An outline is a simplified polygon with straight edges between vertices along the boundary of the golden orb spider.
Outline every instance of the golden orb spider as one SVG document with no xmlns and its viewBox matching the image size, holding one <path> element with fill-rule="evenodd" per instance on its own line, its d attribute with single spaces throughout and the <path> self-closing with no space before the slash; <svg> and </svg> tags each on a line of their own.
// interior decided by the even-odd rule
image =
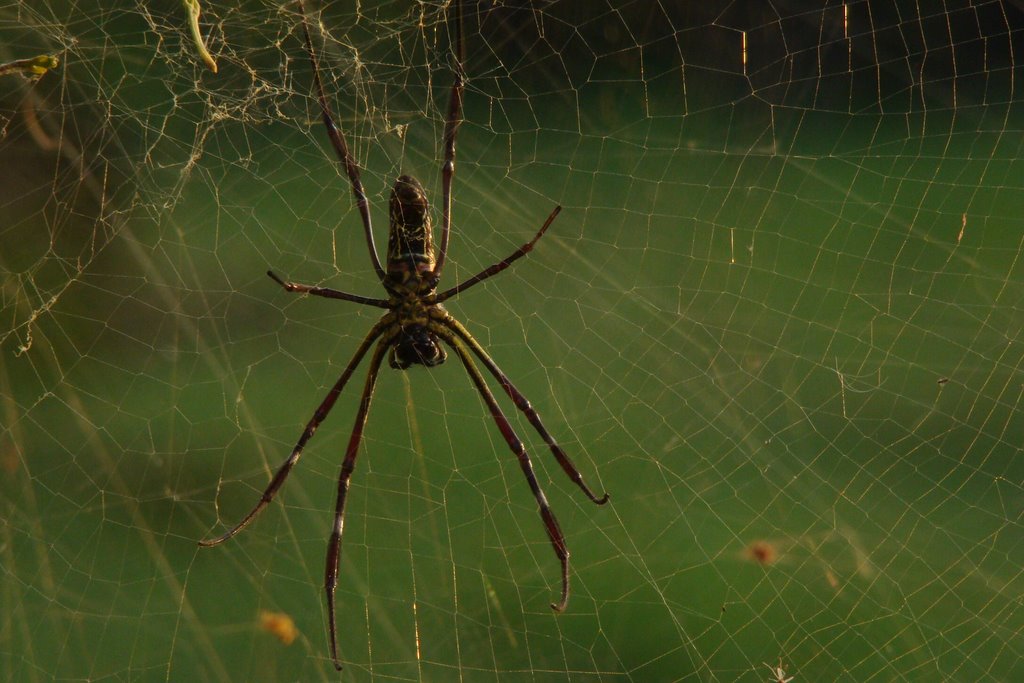
<svg viewBox="0 0 1024 683">
<path fill-rule="evenodd" d="M 564 472 L 598 506 L 607 502 L 609 495 L 595 496 L 569 458 L 545 428 L 537 412 L 501 370 L 470 332 L 444 309 L 442 302 L 508 268 L 513 262 L 530 252 L 562 209 L 557 205 L 531 240 L 508 257 L 441 293 L 436 292 L 447 253 L 451 219 L 451 192 L 454 173 L 456 136 L 461 120 L 464 75 L 463 71 L 462 4 L 457 4 L 456 31 L 456 69 L 444 132 L 442 229 L 439 250 L 435 259 L 430 210 L 424 189 L 417 179 L 402 174 L 393 186 L 389 203 L 390 221 L 386 269 L 381 265 L 374 241 L 368 201 L 360 179 L 360 170 L 329 110 L 302 1 L 298 0 L 304 37 L 323 120 L 329 139 L 350 181 L 363 226 L 373 267 L 389 298 L 378 299 L 317 286 L 288 282 L 269 270 L 267 274 L 287 292 L 303 293 L 387 309 L 378 322 L 370 329 L 339 378 L 315 411 L 287 459 L 282 463 L 254 508 L 237 524 L 219 537 L 198 542 L 203 547 L 217 546 L 240 532 L 272 501 L 300 457 L 303 449 L 330 411 L 360 362 L 375 342 L 363 391 L 339 476 L 333 528 L 328 545 L 325 578 L 331 656 L 337 670 L 342 668 L 338 656 L 334 597 L 337 583 L 346 498 L 380 365 L 387 352 L 390 367 L 404 370 L 416 364 L 433 367 L 446 361 L 443 343 L 457 354 L 508 445 L 515 454 L 537 504 L 550 541 L 561 564 L 561 599 L 550 605 L 557 613 L 565 609 L 569 595 L 569 554 L 562 531 L 537 480 L 529 456 L 497 402 L 470 352 L 474 353 L 546 443 Z"/>
</svg>

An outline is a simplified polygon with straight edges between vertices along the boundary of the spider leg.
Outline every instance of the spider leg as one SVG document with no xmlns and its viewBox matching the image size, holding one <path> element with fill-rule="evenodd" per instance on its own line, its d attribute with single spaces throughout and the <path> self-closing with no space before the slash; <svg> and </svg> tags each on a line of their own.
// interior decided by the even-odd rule
<svg viewBox="0 0 1024 683">
<path fill-rule="evenodd" d="M 530 241 L 524 244 L 514 253 L 502 261 L 491 265 L 476 275 L 437 295 L 436 300 L 439 303 L 500 272 L 508 267 L 515 261 L 530 252 L 536 243 L 544 234 L 561 210 L 561 206 L 556 206 L 539 230 Z"/>
<path fill-rule="evenodd" d="M 371 219 L 368 201 L 361 181 L 359 167 L 349 150 L 343 134 L 334 121 L 325 93 L 319 71 L 317 58 L 312 42 L 304 6 L 302 0 L 298 0 L 305 42 L 311 64 L 323 121 L 329 138 L 335 151 L 349 178 L 364 227 L 365 236 L 369 250 L 372 264 L 379 279 L 383 281 L 386 275 L 378 256 L 373 236 Z"/>
<path fill-rule="evenodd" d="M 550 541 L 561 564 L 562 585 L 560 602 L 550 604 L 551 608 L 557 612 L 562 612 L 566 608 L 569 596 L 569 553 L 563 533 L 537 480 L 531 461 L 525 448 L 497 403 L 482 374 L 458 337 L 444 327 L 432 330 L 439 336 L 458 354 L 478 391 L 486 403 L 492 416 L 508 445 L 517 458 L 531 490 L 539 506 L 539 510 Z"/>
<path fill-rule="evenodd" d="M 370 346 L 393 322 L 390 316 L 385 316 L 368 333 L 339 378 L 317 409 L 307 425 L 291 453 L 278 469 L 257 503 L 241 521 L 219 537 L 201 540 L 197 543 L 203 547 L 211 547 L 223 543 L 245 528 L 272 500 L 287 478 L 290 472 L 300 457 L 305 445 L 331 410 L 344 387 Z"/>
<path fill-rule="evenodd" d="M 556 442 L 544 426 L 538 414 L 531 404 L 500 369 L 486 351 L 460 322 L 450 315 L 442 320 L 459 338 L 469 346 L 500 384 L 506 393 L 543 439 L 566 474 L 587 496 L 590 500 L 599 505 L 605 504 L 610 498 L 606 492 L 599 499 L 585 483 L 581 474 L 565 452 Z"/>
<path fill-rule="evenodd" d="M 435 281 L 440 279 L 447 252 L 451 221 L 451 205 L 452 185 L 455 168 L 455 149 L 457 132 L 461 122 L 461 117 L 464 83 L 464 73 L 463 12 L 462 1 L 457 3 L 456 18 L 456 72 L 451 92 L 447 118 L 443 138 L 445 154 L 442 170 L 443 207 L 442 214 L 442 228 L 439 251 L 433 273 Z"/>
<path fill-rule="evenodd" d="M 335 591 L 338 580 L 340 553 L 340 545 L 344 522 L 344 510 L 350 480 L 368 413 L 377 376 L 384 354 L 391 345 L 392 340 L 389 336 L 379 341 L 370 362 L 368 372 L 358 411 L 338 480 L 338 488 L 333 528 L 328 545 L 325 573 L 325 589 L 327 600 L 331 654 L 336 668 L 340 671 L 342 667 L 338 659 L 335 608 Z"/>
<path fill-rule="evenodd" d="M 288 292 L 307 293 L 313 295 L 329 298 L 349 301 L 361 304 L 384 308 L 388 308 L 388 301 L 349 293 L 332 289 L 286 281 L 268 269 L 267 275 Z"/>
</svg>

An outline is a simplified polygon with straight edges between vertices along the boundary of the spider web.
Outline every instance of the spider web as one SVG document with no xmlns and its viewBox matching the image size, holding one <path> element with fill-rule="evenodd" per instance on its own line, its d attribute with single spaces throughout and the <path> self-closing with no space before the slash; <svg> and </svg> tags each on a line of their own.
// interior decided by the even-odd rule
<svg viewBox="0 0 1024 683">
<path fill-rule="evenodd" d="M 552 615 L 559 570 L 520 470 L 459 363 L 401 373 L 382 369 L 349 499 L 337 600 L 343 680 L 575 681 L 764 681 L 776 665 L 796 681 L 1008 681 L 1024 679 L 1022 328 L 1021 6 L 1015 2 L 894 3 L 839 3 L 470 2 L 466 20 L 467 83 L 446 283 L 452 284 L 510 254 L 559 203 L 564 211 L 527 259 L 449 304 L 533 404 L 595 490 L 612 494 L 610 505 L 594 507 L 564 475 L 528 423 L 498 396 L 527 446 L 571 549 L 573 593 L 566 614 Z M 0 63 L 54 53 L 62 64 L 38 79 L 0 75 L 0 411 L 2 627 L 0 673 L 4 680 L 337 680 L 326 647 L 322 570 L 337 476 L 365 371 L 358 372 L 277 499 L 245 533 L 213 550 L 194 543 L 235 523 L 252 505 L 379 312 L 347 303 L 286 294 L 263 275 L 268 267 L 295 279 L 380 297 L 349 188 L 320 125 L 295 5 L 260 2 L 204 4 L 199 28 L 220 70 L 203 67 L 179 3 L 0 2 Z M 327 91 L 362 171 L 382 244 L 387 191 L 400 172 L 416 174 L 439 206 L 441 138 L 454 61 L 444 3 L 393 1 L 309 6 Z"/>
</svg>

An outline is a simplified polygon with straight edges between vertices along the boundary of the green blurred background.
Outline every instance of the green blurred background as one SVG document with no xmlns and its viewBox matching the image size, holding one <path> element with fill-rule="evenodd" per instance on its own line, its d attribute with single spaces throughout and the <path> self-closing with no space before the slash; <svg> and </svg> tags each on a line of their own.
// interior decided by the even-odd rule
<svg viewBox="0 0 1024 683">
<path fill-rule="evenodd" d="M 566 479 L 528 423 L 502 402 L 528 447 L 572 552 L 574 592 L 566 614 L 552 615 L 559 569 L 518 466 L 459 363 L 381 374 L 350 494 L 337 599 L 343 674 L 328 661 L 322 579 L 336 480 L 364 373 L 358 373 L 272 506 L 244 533 L 219 548 L 199 549 L 196 540 L 224 531 L 250 508 L 379 312 L 349 303 L 287 295 L 263 275 L 269 266 L 292 278 L 379 297 L 348 186 L 320 125 L 295 7 L 262 1 L 204 6 L 201 28 L 220 69 L 215 76 L 199 63 L 179 4 L 0 3 L 0 63 L 52 52 L 62 65 L 33 83 L 18 75 L 0 76 L 0 576 L 0 678 L 13 681 L 88 680 L 765 681 L 778 663 L 798 681 L 1024 681 L 1022 386 L 1022 13 L 1014 3 L 946 3 L 936 10 L 881 2 L 767 5 L 612 2 L 468 2 L 466 120 L 460 132 L 448 284 L 503 258 L 532 235 L 556 203 L 565 208 L 532 255 L 448 306 L 493 354 L 609 505 L 596 508 Z M 416 174 L 440 204 L 440 142 L 453 65 L 446 5 L 395 0 L 310 6 L 326 85 L 370 192 L 378 244 L 385 244 L 386 194 L 400 172 Z M 260 627 L 261 610 L 289 614 L 300 634 L 288 647 Z"/>
</svg>

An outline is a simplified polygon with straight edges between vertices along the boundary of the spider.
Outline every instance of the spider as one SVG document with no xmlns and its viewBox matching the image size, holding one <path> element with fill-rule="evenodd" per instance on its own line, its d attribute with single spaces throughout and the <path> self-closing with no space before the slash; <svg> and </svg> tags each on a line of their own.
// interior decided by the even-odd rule
<svg viewBox="0 0 1024 683">
<path fill-rule="evenodd" d="M 389 202 L 389 231 L 386 268 L 380 262 L 374 241 L 369 205 L 361 180 L 360 169 L 332 115 L 324 90 L 304 6 L 298 0 L 304 39 L 313 74 L 313 79 L 326 133 L 349 179 L 361 218 L 372 265 L 389 298 L 379 299 L 317 286 L 289 282 L 271 271 L 266 274 L 286 291 L 342 300 L 385 309 L 385 313 L 363 338 L 341 375 L 311 417 L 289 456 L 279 467 L 254 508 L 238 523 L 219 537 L 199 541 L 199 545 L 209 547 L 223 543 L 241 531 L 273 500 L 301 455 L 304 447 L 330 412 L 363 357 L 373 348 L 356 417 L 339 475 L 333 528 L 327 545 L 325 584 L 331 657 L 337 670 L 342 668 L 338 657 L 335 601 L 346 498 L 380 365 L 387 353 L 389 366 L 403 371 L 414 365 L 436 366 L 446 361 L 445 345 L 457 354 L 511 451 L 515 454 L 536 502 L 549 539 L 561 566 L 561 598 L 550 606 L 557 612 L 565 610 L 569 596 L 569 554 L 564 535 L 538 482 L 526 449 L 500 408 L 473 356 L 477 357 L 549 447 L 561 468 L 592 502 L 603 506 L 608 500 L 607 493 L 598 498 L 586 484 L 577 468 L 544 426 L 536 410 L 465 327 L 444 309 L 443 302 L 500 272 L 530 252 L 561 211 L 556 205 L 532 239 L 506 258 L 446 290 L 436 292 L 448 250 L 457 130 L 461 122 L 464 83 L 461 3 L 457 5 L 455 73 L 443 136 L 442 201 L 440 247 L 435 255 L 430 207 L 422 184 L 412 176 L 400 175 L 392 189 Z"/>
</svg>

